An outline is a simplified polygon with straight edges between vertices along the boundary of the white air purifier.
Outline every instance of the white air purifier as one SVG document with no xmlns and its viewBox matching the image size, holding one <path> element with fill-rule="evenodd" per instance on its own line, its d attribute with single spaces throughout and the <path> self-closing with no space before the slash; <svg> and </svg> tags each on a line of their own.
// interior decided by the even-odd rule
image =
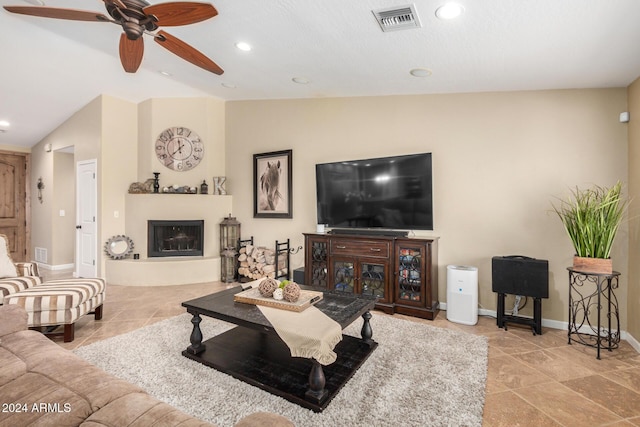
<svg viewBox="0 0 640 427">
<path fill-rule="evenodd" d="M 449 321 L 467 325 L 475 325 L 478 320 L 478 268 L 470 266 L 449 265 L 447 268 L 447 297 L 446 316 Z"/>
</svg>

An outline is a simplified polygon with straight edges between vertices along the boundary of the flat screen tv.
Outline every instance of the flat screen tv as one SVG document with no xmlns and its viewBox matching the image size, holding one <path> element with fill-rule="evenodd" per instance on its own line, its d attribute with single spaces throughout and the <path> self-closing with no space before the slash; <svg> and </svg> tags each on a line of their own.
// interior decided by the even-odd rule
<svg viewBox="0 0 640 427">
<path fill-rule="evenodd" d="M 433 230 L 432 179 L 432 158 L 431 153 L 416 154 L 318 164 L 316 166 L 317 212 L 318 224 L 325 224 L 330 227 L 352 229 L 368 229 Z"/>
</svg>

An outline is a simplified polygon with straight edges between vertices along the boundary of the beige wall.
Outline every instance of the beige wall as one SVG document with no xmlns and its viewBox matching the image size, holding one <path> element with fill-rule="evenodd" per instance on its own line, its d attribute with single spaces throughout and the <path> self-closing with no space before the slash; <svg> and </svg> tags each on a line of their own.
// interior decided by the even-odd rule
<svg viewBox="0 0 640 427">
<path fill-rule="evenodd" d="M 95 99 L 80 110 L 33 148 L 32 193 L 35 194 L 35 183 L 38 177 L 42 176 L 46 186 L 43 203 L 33 202 L 33 231 L 32 246 L 46 248 L 49 254 L 48 265 L 54 266 L 68 263 L 68 246 L 59 239 L 62 234 L 65 241 L 71 236 L 75 239 L 75 190 L 71 189 L 74 200 L 73 210 L 66 209 L 65 221 L 58 215 L 62 205 L 70 196 L 68 183 L 60 184 L 65 179 L 55 174 L 54 155 L 60 148 L 73 147 L 74 152 L 72 169 L 75 182 L 75 163 L 86 160 L 97 159 L 98 213 L 97 223 L 98 229 L 98 275 L 104 275 L 106 257 L 103 252 L 104 243 L 110 236 L 127 233 L 125 222 L 127 213 L 125 200 L 130 183 L 151 178 L 154 171 L 161 172 L 161 183 L 198 186 L 205 178 L 211 187 L 213 176 L 225 176 L 224 133 L 225 106 L 223 101 L 211 98 L 196 98 L 156 99 L 137 104 L 104 95 Z M 199 166 L 189 172 L 175 172 L 163 167 L 155 157 L 154 142 L 161 131 L 172 126 L 186 126 L 196 131 L 205 142 L 205 157 Z M 45 144 L 52 144 L 52 152 L 45 152 Z M 215 225 L 222 219 L 215 215 L 211 223 Z M 138 241 L 137 246 L 144 246 L 145 242 Z M 171 209 L 170 203 L 166 208 Z"/>
<path fill-rule="evenodd" d="M 48 256 L 47 264 L 55 268 L 52 262 L 54 243 L 54 219 L 60 216 L 56 209 L 56 203 L 54 199 L 56 192 L 63 189 L 56 189 L 54 185 L 54 155 L 57 150 L 68 147 L 74 147 L 74 161 L 98 158 L 101 141 L 102 95 L 92 101 L 62 124 L 32 148 L 31 193 L 37 195 L 36 183 L 39 177 L 43 179 L 45 186 L 43 193 L 43 202 L 39 203 L 36 196 L 32 197 L 32 248 L 47 248 Z M 75 237 L 75 227 L 65 231 Z M 44 149 L 47 144 L 51 144 L 53 150 L 48 152 Z M 33 252 L 30 257 L 35 258 Z"/>
<path fill-rule="evenodd" d="M 53 162 L 51 154 L 43 151 L 44 144 L 51 143 L 54 150 L 71 145 L 75 147 L 75 161 L 99 158 L 101 239 L 123 233 L 126 211 L 125 194 L 130 182 L 149 179 L 154 171 L 161 172 L 161 185 L 198 185 L 205 178 L 210 186 L 212 177 L 225 174 L 234 214 L 242 223 L 243 237 L 254 236 L 258 244 L 272 245 L 275 240 L 290 238 L 294 247 L 303 244 L 302 233 L 315 231 L 315 163 L 421 152 L 433 152 L 434 178 L 435 231 L 415 234 L 440 236 L 440 301 L 446 301 L 446 265 L 451 264 L 475 265 L 479 268 L 480 302 L 483 308 L 495 309 L 495 295 L 491 291 L 491 256 L 519 254 L 550 260 L 550 299 L 543 302 L 543 318 L 567 322 L 567 266 L 571 264 L 572 248 L 557 217 L 551 211 L 551 202 L 575 186 L 610 185 L 619 179 L 627 182 L 627 167 L 639 156 L 627 143 L 627 125 L 618 123 L 618 113 L 628 110 L 626 89 L 600 89 L 497 93 L 227 102 L 214 99 L 153 99 L 136 106 L 104 95 L 91 102 L 33 148 L 32 193 L 38 176 L 53 183 Z M 254 154 L 293 148 L 293 219 L 253 219 L 252 171 Z M 152 145 L 160 132 L 169 126 L 189 126 L 205 140 L 205 161 L 190 172 L 172 172 L 158 164 Z M 637 286 L 627 299 L 628 280 L 638 280 L 638 272 L 628 270 L 629 231 L 625 225 L 614 246 L 614 267 L 622 273 L 619 301 L 629 301 L 621 311 L 622 327 L 638 331 L 638 315 L 630 314 L 632 302 L 638 299 Z M 33 201 L 33 245 L 52 249 L 54 207 L 46 190 L 43 205 Z M 638 82 L 629 89 L 629 110 L 638 109 Z M 302 251 L 292 257 L 294 267 L 303 265 Z M 633 174 L 630 191 L 637 194 L 638 183 Z M 631 227 L 631 246 L 638 231 Z M 628 126 L 634 141 L 633 123 Z"/>
<path fill-rule="evenodd" d="M 149 100 L 140 104 L 138 110 L 139 114 L 138 181 L 144 181 L 149 178 L 153 178 L 153 172 L 160 172 L 160 186 L 182 185 L 199 186 L 204 179 L 212 189 L 212 176 L 225 176 L 225 106 L 224 101 L 213 98 L 163 98 Z M 156 156 L 154 147 L 156 140 L 163 130 L 175 126 L 186 127 L 198 134 L 204 144 L 204 157 L 200 164 L 192 170 L 182 172 L 170 170 L 160 163 Z"/>
<path fill-rule="evenodd" d="M 104 245 L 107 239 L 115 235 L 125 234 L 125 219 L 126 211 L 125 198 L 130 184 L 137 180 L 137 156 L 138 134 L 137 105 L 114 97 L 103 96 L 102 130 L 101 135 L 100 155 L 98 159 L 98 241 L 98 259 L 100 263 L 99 269 L 100 275 L 104 277 L 106 257 L 104 253 Z"/>
<path fill-rule="evenodd" d="M 610 185 L 619 180 L 627 181 L 627 127 L 618 121 L 619 112 L 626 111 L 626 89 L 600 89 L 497 93 L 228 102 L 226 114 L 228 188 L 233 196 L 233 213 L 242 223 L 243 237 L 255 236 L 258 244 L 269 244 L 277 239 L 291 238 L 294 246 L 302 245 L 304 232 L 314 232 L 316 220 L 315 163 L 421 152 L 433 152 L 435 224 L 433 233 L 415 232 L 440 236 L 439 299 L 446 302 L 446 266 L 450 264 L 474 265 L 479 268 L 480 303 L 484 308 L 495 309 L 496 297 L 491 291 L 491 256 L 517 254 L 550 260 L 550 299 L 543 301 L 543 318 L 566 322 L 568 299 L 566 266 L 571 265 L 573 250 L 558 218 L 550 210 L 554 197 L 566 195 L 573 186 Z M 253 219 L 252 154 L 293 148 L 293 219 Z M 627 233 L 624 229 L 614 245 L 614 267 L 622 272 L 621 301 L 626 301 L 627 259 Z M 300 253 L 292 258 L 295 266 L 304 264 Z M 621 315 L 624 329 L 627 313 L 624 309 Z"/>
<path fill-rule="evenodd" d="M 629 214 L 630 222 L 628 255 L 629 259 L 628 298 L 626 302 L 626 309 L 629 314 L 628 319 L 627 331 L 638 341 L 640 341 L 640 298 L 640 261 L 640 77 L 628 89 L 628 110 L 630 114 L 630 121 L 628 125 L 629 141 L 628 161 L 629 177 L 629 192 L 634 199 L 631 204 Z"/>
<path fill-rule="evenodd" d="M 69 181 L 75 183 L 75 165 L 80 161 L 97 159 L 98 211 L 97 219 L 98 229 L 98 275 L 104 271 L 104 261 L 102 253 L 102 243 L 113 234 L 122 234 L 124 230 L 124 220 L 113 220 L 114 210 L 124 210 L 124 196 L 129 184 L 135 177 L 137 136 L 136 105 L 105 95 L 98 97 L 77 112 L 32 149 L 32 193 L 37 194 L 35 187 L 38 177 L 42 176 L 46 186 L 42 205 L 35 200 L 32 204 L 32 246 L 46 248 L 49 255 L 47 265 L 54 268 L 72 263 L 68 258 L 71 243 L 75 252 L 76 219 L 75 202 L 75 185 L 70 186 Z M 72 147 L 73 153 L 70 172 L 56 162 L 60 159 L 58 150 Z M 62 219 L 58 213 L 64 203 L 66 216 Z M 45 151 L 46 144 L 51 144 L 52 152 Z M 131 150 L 135 154 L 131 160 Z"/>
<path fill-rule="evenodd" d="M 74 154 L 56 151 L 48 154 L 53 154 L 53 185 L 48 188 L 52 195 L 52 247 L 49 264 L 55 266 L 65 266 L 74 265 L 75 261 L 75 179 L 74 169 L 75 171 Z"/>
</svg>

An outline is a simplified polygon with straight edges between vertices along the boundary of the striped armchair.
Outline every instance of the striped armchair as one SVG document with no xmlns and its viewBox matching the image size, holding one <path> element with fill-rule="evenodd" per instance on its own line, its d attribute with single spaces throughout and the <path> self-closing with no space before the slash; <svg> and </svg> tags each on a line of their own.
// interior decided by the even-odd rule
<svg viewBox="0 0 640 427">
<path fill-rule="evenodd" d="M 14 263 L 11 259 L 7 235 L 0 234 L 0 305 L 4 304 L 4 296 L 27 289 L 41 284 L 42 280 L 39 275 L 37 263 L 29 262 L 20 262 Z"/>
</svg>

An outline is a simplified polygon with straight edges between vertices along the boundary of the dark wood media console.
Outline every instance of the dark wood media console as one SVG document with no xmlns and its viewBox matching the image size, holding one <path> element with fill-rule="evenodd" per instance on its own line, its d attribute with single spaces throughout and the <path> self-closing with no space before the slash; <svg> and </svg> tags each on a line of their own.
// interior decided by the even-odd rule
<svg viewBox="0 0 640 427">
<path fill-rule="evenodd" d="M 434 320 L 439 310 L 438 283 L 437 238 L 416 238 L 374 235 L 322 234 L 305 233 L 305 285 L 321 287 L 340 292 L 377 296 L 378 300 L 376 308 L 391 314 L 397 313 Z"/>
</svg>

